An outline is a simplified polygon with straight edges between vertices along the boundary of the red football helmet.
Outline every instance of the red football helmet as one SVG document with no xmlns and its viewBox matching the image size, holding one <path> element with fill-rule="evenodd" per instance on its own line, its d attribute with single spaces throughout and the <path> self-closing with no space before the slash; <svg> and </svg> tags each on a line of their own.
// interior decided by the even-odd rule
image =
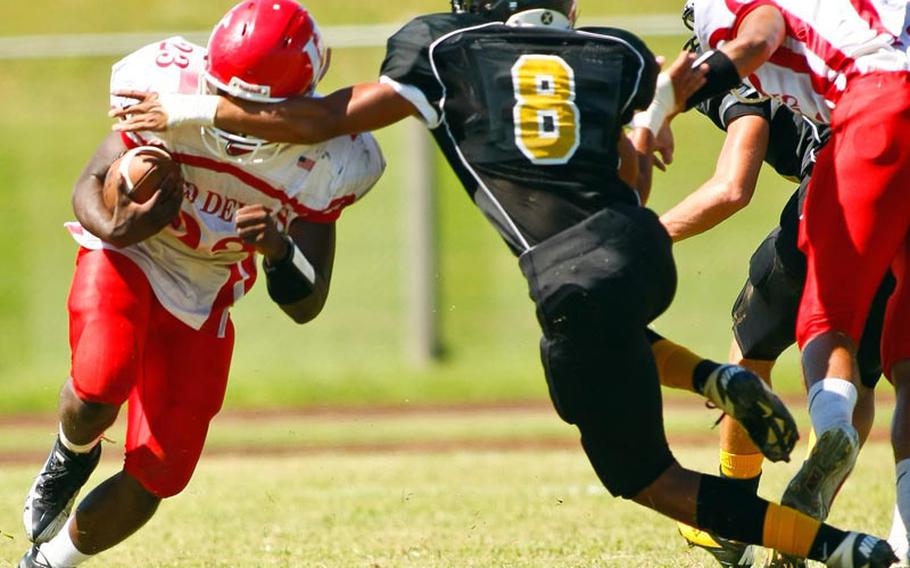
<svg viewBox="0 0 910 568">
<path fill-rule="evenodd" d="M 208 56 L 205 75 L 210 86 L 236 97 L 259 102 L 276 102 L 288 97 L 312 92 L 328 67 L 329 55 L 316 23 L 307 10 L 295 0 L 245 0 L 231 9 L 214 29 L 208 43 Z"/>
<path fill-rule="evenodd" d="M 307 10 L 295 0 L 245 0 L 231 9 L 215 27 L 210 37 L 204 79 L 200 83 L 205 92 L 220 93 L 256 102 L 275 103 L 296 95 L 310 95 L 327 70 L 329 62 L 329 52 L 314 20 Z M 277 155 L 280 145 L 257 138 L 209 126 L 203 128 L 203 140 L 210 151 L 223 158 L 242 164 L 254 164 L 269 160 Z"/>
</svg>

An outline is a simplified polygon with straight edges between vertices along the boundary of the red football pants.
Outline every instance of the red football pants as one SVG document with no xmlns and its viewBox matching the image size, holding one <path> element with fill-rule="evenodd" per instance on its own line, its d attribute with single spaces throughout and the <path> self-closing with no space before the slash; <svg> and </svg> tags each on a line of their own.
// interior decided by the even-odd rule
<svg viewBox="0 0 910 568">
<path fill-rule="evenodd" d="M 820 334 L 832 331 L 845 333 L 858 344 L 875 291 L 890 265 L 897 280 L 897 288 L 889 300 L 882 338 L 882 362 L 886 377 L 895 361 L 910 357 L 910 288 L 907 283 L 908 237 L 910 230 L 910 75 L 899 73 L 877 73 L 853 79 L 833 113 L 831 140 L 819 154 L 807 195 L 800 232 L 800 246 L 807 255 L 808 272 L 797 321 L 797 338 L 800 348 Z"/>
<path fill-rule="evenodd" d="M 160 305 L 141 269 L 124 255 L 111 251 L 81 249 L 68 301 L 70 322 L 71 370 L 72 384 L 77 395 L 82 401 L 119 405 L 129 401 L 125 464 L 124 469 L 152 493 L 163 498 L 178 494 L 189 481 L 201 454 L 210 421 L 220 409 L 224 398 L 233 345 L 233 327 L 229 324 L 224 338 L 217 338 L 217 325 L 197 331 L 178 320 Z"/>
</svg>

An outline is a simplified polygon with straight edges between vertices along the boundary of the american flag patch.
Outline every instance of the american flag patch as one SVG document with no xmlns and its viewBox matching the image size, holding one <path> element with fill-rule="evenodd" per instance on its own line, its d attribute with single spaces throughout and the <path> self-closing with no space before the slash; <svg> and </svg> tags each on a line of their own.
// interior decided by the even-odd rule
<svg viewBox="0 0 910 568">
<path fill-rule="evenodd" d="M 315 161 L 305 156 L 300 156 L 297 163 L 297 167 L 309 172 L 315 167 L 316 163 Z"/>
</svg>

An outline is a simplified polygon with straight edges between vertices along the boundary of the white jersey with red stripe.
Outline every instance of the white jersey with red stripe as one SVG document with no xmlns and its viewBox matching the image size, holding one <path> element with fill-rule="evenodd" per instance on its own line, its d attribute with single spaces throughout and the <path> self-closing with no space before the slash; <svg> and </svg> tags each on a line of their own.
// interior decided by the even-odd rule
<svg viewBox="0 0 910 568">
<path fill-rule="evenodd" d="M 225 153 L 198 127 L 185 127 L 162 133 L 141 132 L 123 137 L 129 147 L 156 141 L 163 144 L 179 163 L 186 183 L 179 219 L 152 238 L 119 250 L 141 266 L 161 304 L 179 319 L 197 330 L 216 317 L 222 326 L 226 323 L 227 309 L 249 290 L 256 278 L 255 253 L 238 238 L 233 214 L 244 205 L 261 204 L 274 211 L 280 226 L 285 230 L 295 218 L 313 222 L 334 222 L 344 208 L 366 194 L 382 174 L 385 164 L 376 140 L 369 134 L 340 137 L 317 145 L 271 145 L 259 151 L 263 161 L 242 164 Z M 205 49 L 176 36 L 140 49 L 113 65 L 111 88 L 187 94 L 198 92 L 204 66 Z M 89 248 L 116 248 L 88 233 L 77 224 L 69 224 L 70 231 L 80 244 Z M 130 101 L 112 99 L 112 105 L 119 106 Z"/>
<path fill-rule="evenodd" d="M 772 5 L 778 7 L 786 22 L 786 36 L 783 43 L 768 61 L 745 80 L 760 92 L 776 97 L 795 110 L 816 121 L 830 122 L 830 113 L 852 77 L 873 72 L 907 72 L 910 68 L 906 51 L 910 43 L 907 29 L 909 16 L 907 0 L 695 0 L 695 30 L 701 45 L 717 48 L 734 38 L 736 30 L 746 15 L 759 6 Z"/>
</svg>

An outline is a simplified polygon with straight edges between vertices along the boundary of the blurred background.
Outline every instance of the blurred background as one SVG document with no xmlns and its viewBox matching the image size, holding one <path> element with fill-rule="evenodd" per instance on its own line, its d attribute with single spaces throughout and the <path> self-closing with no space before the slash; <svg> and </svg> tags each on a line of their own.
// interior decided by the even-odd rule
<svg viewBox="0 0 910 568">
<path fill-rule="evenodd" d="M 414 138 L 404 124 L 377 133 L 389 163 L 386 175 L 365 199 L 345 212 L 339 223 L 339 246 L 330 300 L 320 318 L 299 328 L 270 303 L 261 283 L 233 310 L 238 335 L 227 407 L 323 405 L 411 404 L 446 401 L 545 400 L 546 392 L 537 354 L 538 333 L 530 300 L 514 258 L 466 197 L 433 149 L 429 155 L 438 164 L 432 189 L 439 256 L 431 278 L 439 293 L 434 315 L 439 331 L 440 357 L 426 363 L 409 349 L 408 305 L 414 293 L 407 213 L 414 147 L 429 138 Z M 0 176 L 3 198 L 0 216 L 0 413 L 53 409 L 57 391 L 68 372 L 66 301 L 76 247 L 61 225 L 72 217 L 69 197 L 72 183 L 111 124 L 106 117 L 109 69 L 119 55 L 74 56 L 86 49 L 117 53 L 140 47 L 137 36 L 24 37 L 151 32 L 151 37 L 179 34 L 202 38 L 232 3 L 221 0 L 178 2 L 123 0 L 110 9 L 93 0 L 35 0 L 7 5 L 0 27 L 4 50 L 0 62 Z M 655 324 L 660 332 L 713 358 L 725 358 L 730 338 L 730 306 L 744 280 L 750 253 L 776 222 L 777 213 L 792 188 L 770 172 L 764 174 L 752 206 L 713 232 L 675 247 L 681 282 L 673 307 Z M 364 24 L 394 24 L 422 12 L 448 10 L 446 0 L 401 0 L 394 2 L 364 2 L 360 0 L 311 0 L 307 4 L 329 39 L 349 43 L 353 37 L 378 47 L 335 48 L 331 70 L 319 89 L 324 93 L 352 82 L 375 79 L 384 53 L 384 30 L 343 28 Z M 668 174 L 657 174 L 651 207 L 662 212 L 710 176 L 722 135 L 704 118 L 693 113 L 678 120 L 676 162 Z M 677 18 L 679 1 L 648 0 L 629 3 L 581 2 L 581 23 L 644 25 L 657 34 L 645 37 L 656 53 L 674 57 L 688 35 Z M 800 389 L 792 357 L 782 363 L 781 388 Z"/>
</svg>

